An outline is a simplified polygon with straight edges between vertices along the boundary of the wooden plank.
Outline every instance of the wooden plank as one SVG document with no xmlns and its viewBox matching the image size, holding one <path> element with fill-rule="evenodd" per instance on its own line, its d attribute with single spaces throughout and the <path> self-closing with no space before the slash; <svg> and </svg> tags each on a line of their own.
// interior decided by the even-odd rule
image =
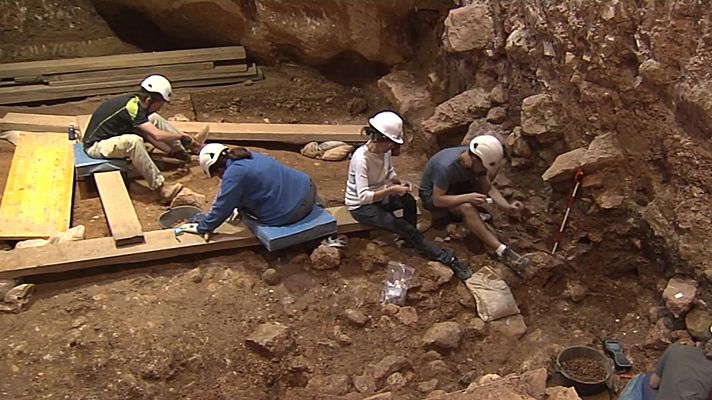
<svg viewBox="0 0 712 400">
<path fill-rule="evenodd" d="M 163 71 L 156 69 L 149 73 L 157 73 L 165 75 L 171 82 L 174 87 L 177 82 L 182 82 L 207 79 L 228 78 L 234 76 L 243 77 L 245 73 L 252 75 L 258 73 L 254 65 L 248 68 L 246 64 L 237 65 L 221 66 L 210 69 L 192 71 L 181 70 L 176 68 L 172 71 Z M 127 81 L 132 85 L 137 86 L 141 80 L 147 76 L 146 73 L 127 73 L 119 75 L 114 75 L 113 71 L 107 70 L 102 76 L 86 77 L 78 77 L 74 79 L 68 79 L 49 81 L 49 86 L 65 86 L 78 85 L 92 83 L 104 83 L 123 82 Z M 173 66 L 180 67 L 184 64 Z"/>
<path fill-rule="evenodd" d="M 147 76 L 151 74 L 167 74 L 184 72 L 188 71 L 211 70 L 214 66 L 214 62 L 206 61 L 207 62 L 188 63 L 169 65 L 142 67 L 130 67 L 107 70 L 89 71 L 60 74 L 51 74 L 44 76 L 48 82 L 61 81 L 68 81 L 80 79 L 100 78 L 110 76 L 119 77 L 140 75 Z"/>
<path fill-rule="evenodd" d="M 210 61 L 243 60 L 246 54 L 242 46 L 223 47 L 155 52 L 77 58 L 0 64 L 0 78 L 12 78 L 37 75 L 57 74 L 110 69 L 119 69 L 129 67 L 144 67 Z"/>
<path fill-rule="evenodd" d="M 135 91 L 139 84 L 139 80 L 122 80 L 116 81 L 85 83 L 65 86 L 33 85 L 28 85 L 9 87 L 0 87 L 0 104 L 16 104 L 41 101 L 63 99 L 78 98 L 98 95 L 124 93 Z M 235 73 L 228 77 L 222 77 L 199 79 L 188 79 L 172 82 L 172 88 L 180 88 L 200 86 L 232 84 L 242 82 L 246 80 L 255 80 L 262 79 L 261 71 L 254 64 L 245 72 Z"/>
<path fill-rule="evenodd" d="M 336 140 L 353 143 L 363 142 L 366 138 L 361 135 L 362 125 L 343 124 L 337 125 L 311 124 L 280 124 L 246 123 L 189 122 L 183 122 L 173 121 L 174 126 L 185 133 L 198 133 L 206 124 L 210 125 L 209 141 L 218 141 L 249 142 L 253 141 L 276 142 L 299 144 L 305 144 L 312 141 L 319 141 Z M 73 117 L 53 116 L 58 118 L 48 118 L 39 114 L 8 113 L 0 121 L 0 130 L 7 130 L 18 129 L 34 131 L 34 124 L 48 130 L 64 130 Z"/>
<path fill-rule="evenodd" d="M 55 233 L 66 231 L 70 225 L 73 179 L 73 151 L 65 133 L 45 133 L 41 134 L 25 132 L 21 134 L 14 154 L 0 208 L 0 239 L 12 240 L 47 237 Z"/>
<path fill-rule="evenodd" d="M 144 240 L 142 229 L 121 174 L 118 170 L 109 172 L 95 173 L 94 178 L 111 234 L 115 241 L 117 246 L 143 242 Z"/>
<path fill-rule="evenodd" d="M 230 226 L 230 234 L 221 233 L 216 235 L 207 243 L 198 235 L 184 234 L 176 238 L 171 230 L 163 230 L 144 232 L 145 243 L 121 247 L 117 247 L 112 238 L 102 238 L 52 244 L 34 248 L 23 248 L 0 252 L 0 279 L 11 279 L 26 276 L 50 273 L 56 273 L 102 266 L 143 262 L 201 253 L 259 245 L 259 241 L 254 236 L 244 225 Z M 355 222 L 344 206 L 327 209 L 337 218 L 338 232 L 343 233 L 371 229 Z"/>
<path fill-rule="evenodd" d="M 10 130 L 14 130 L 34 132 L 55 132 L 59 133 L 66 132 L 68 126 L 72 123 L 77 123 L 75 116 L 53 115 L 22 113 L 8 112 L 0 121 L 0 131 Z"/>
</svg>

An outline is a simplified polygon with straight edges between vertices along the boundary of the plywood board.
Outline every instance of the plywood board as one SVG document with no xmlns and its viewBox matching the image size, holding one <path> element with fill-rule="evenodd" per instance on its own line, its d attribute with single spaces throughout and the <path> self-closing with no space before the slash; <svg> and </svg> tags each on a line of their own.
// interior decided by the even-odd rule
<svg viewBox="0 0 712 400">
<path fill-rule="evenodd" d="M 72 192 L 74 176 L 72 147 L 65 134 L 55 133 L 31 133 L 25 132 L 20 134 L 18 144 L 15 150 L 0 208 L 0 239 L 10 240 L 47 237 L 55 233 L 66 231 L 70 227 Z"/>
<path fill-rule="evenodd" d="M 99 194 L 110 231 L 115 241 L 117 246 L 143 242 L 144 240 L 142 229 L 121 174 L 119 171 L 99 172 L 93 175 Z"/>
<path fill-rule="evenodd" d="M 0 252 L 0 279 L 9 279 L 26 276 L 50 273 L 58 273 L 75 270 L 102 266 L 135 263 L 170 258 L 179 256 L 259 245 L 259 241 L 254 236 L 251 231 L 241 224 L 236 226 L 224 224 L 219 230 L 220 234 L 213 236 L 210 242 L 205 242 L 201 236 L 192 234 L 184 234 L 176 238 L 171 230 L 163 230 L 144 232 L 145 243 L 120 247 L 116 246 L 113 238 L 103 238 L 53 244 L 35 248 L 24 248 Z M 327 209 L 337 218 L 338 232 L 343 233 L 371 229 L 356 222 L 345 207 L 336 207 Z"/>
<path fill-rule="evenodd" d="M 31 76 L 111 69 L 120 69 L 128 67 L 144 67 L 210 61 L 243 60 L 246 54 L 242 46 L 230 46 L 228 47 L 221 47 L 185 50 L 140 53 L 66 59 L 10 63 L 0 64 L 0 78 L 11 78 Z"/>
</svg>

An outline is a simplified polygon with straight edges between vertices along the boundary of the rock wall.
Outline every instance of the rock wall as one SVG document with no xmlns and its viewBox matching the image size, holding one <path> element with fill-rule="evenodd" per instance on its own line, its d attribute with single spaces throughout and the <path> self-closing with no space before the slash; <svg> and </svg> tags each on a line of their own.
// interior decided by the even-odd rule
<svg viewBox="0 0 712 400">
<path fill-rule="evenodd" d="M 422 123 L 424 136 L 461 136 L 470 128 L 469 136 L 493 130 L 480 128 L 486 123 L 497 122 L 513 152 L 516 173 L 510 176 L 519 186 L 545 185 L 540 175 L 555 188 L 543 211 L 553 220 L 560 219 L 577 169 L 584 170 L 583 197 L 567 234 L 607 251 L 640 252 L 677 272 L 694 272 L 712 278 L 712 265 L 707 254 L 711 239 L 712 145 L 712 102 L 707 94 L 712 86 L 710 58 L 712 9 L 703 1 L 642 2 L 630 0 L 552 2 L 548 1 L 465 1 L 445 16 L 440 54 L 444 65 L 432 66 L 431 80 L 423 84 L 432 88 L 434 82 L 444 81 L 449 94 Z M 490 117 L 504 109 L 507 119 Z M 628 255 L 617 261 L 630 262 Z"/>
</svg>

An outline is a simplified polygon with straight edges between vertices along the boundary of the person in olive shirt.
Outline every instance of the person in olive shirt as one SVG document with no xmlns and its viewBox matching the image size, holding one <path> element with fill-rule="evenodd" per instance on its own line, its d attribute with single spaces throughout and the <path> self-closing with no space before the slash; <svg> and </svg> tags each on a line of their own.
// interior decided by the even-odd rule
<svg viewBox="0 0 712 400">
<path fill-rule="evenodd" d="M 154 190 L 162 202 L 169 203 L 183 187 L 179 182 L 167 186 L 164 177 L 148 154 L 144 144 L 146 140 L 170 156 L 184 160 L 190 160 L 190 155 L 186 149 L 203 142 L 207 134 L 207 127 L 196 138 L 195 142 L 189 135 L 182 133 L 157 113 L 171 99 L 172 91 L 170 82 L 163 75 L 151 75 L 142 81 L 137 94 L 128 94 L 109 99 L 99 106 L 91 118 L 82 139 L 86 153 L 92 158 L 129 158 L 134 166 L 146 180 L 150 189 Z"/>
</svg>

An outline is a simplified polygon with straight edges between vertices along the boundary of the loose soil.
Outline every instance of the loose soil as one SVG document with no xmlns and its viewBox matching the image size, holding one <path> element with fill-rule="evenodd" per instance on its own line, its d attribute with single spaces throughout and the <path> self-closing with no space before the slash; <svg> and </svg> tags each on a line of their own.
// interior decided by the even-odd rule
<svg viewBox="0 0 712 400">
<path fill-rule="evenodd" d="M 645 370 L 657 356 L 639 347 L 649 326 L 647 311 L 658 302 L 652 281 L 644 285 L 634 272 L 609 281 L 593 267 L 573 266 L 559 258 L 546 261 L 559 266 L 555 272 L 524 283 L 483 252 L 480 244 L 471 238 L 445 243 L 474 268 L 494 264 L 509 281 L 528 326 L 528 334 L 519 339 L 507 337 L 493 328 L 477 329 L 474 301 L 463 285 L 454 280 L 440 287 L 427 272 L 426 261 L 409 249 L 398 249 L 391 235 L 375 232 L 352 235 L 339 270 L 313 271 L 307 258 L 313 243 L 270 254 L 260 248 L 221 252 L 137 265 L 119 265 L 52 276 L 37 276 L 27 280 L 38 284 L 38 291 L 27 310 L 17 315 L 0 315 L 4 329 L 0 367 L 0 395 L 16 399 L 66 398 L 81 399 L 231 399 L 312 398 L 361 390 L 360 398 L 386 386 L 383 381 L 364 386 L 361 378 L 373 373 L 373 366 L 387 355 L 402 355 L 412 363 L 414 372 L 405 387 L 392 387 L 400 398 L 422 398 L 417 384 L 436 379 L 436 387 L 449 391 L 464 388 L 474 377 L 488 373 L 504 374 L 546 366 L 563 346 L 600 343 L 599 338 L 622 337 L 636 365 Z M 177 113 L 202 121 L 337 123 L 360 123 L 383 102 L 371 90 L 338 85 L 307 69 L 284 66 L 267 71 L 265 81 L 226 89 L 176 93 L 177 100 L 161 111 L 167 118 Z M 416 268 L 415 287 L 409 289 L 407 303 L 417 311 L 417 321 L 407 326 L 379 302 L 386 271 L 367 272 L 360 266 L 372 255 L 363 252 L 371 237 L 383 240 L 385 256 Z M 296 147 L 249 143 L 249 148 L 269 155 L 312 176 L 328 206 L 342 205 L 348 161 L 328 162 L 302 157 Z M 281 322 L 291 328 L 297 345 L 283 357 L 269 359 L 247 348 L 245 338 L 264 322 Z M 465 331 L 459 350 L 439 355 L 422 346 L 421 337 L 434 322 L 458 321 Z M 72 223 L 85 225 L 88 239 L 109 235 L 98 197 L 75 201 Z M 157 218 L 164 210 L 139 178 L 130 182 L 130 194 L 144 230 L 159 229 Z M 536 249 L 538 240 L 526 232 L 541 224 L 541 218 L 532 218 L 521 225 L 495 212 L 496 229 L 502 237 L 525 248 Z M 213 198 L 219 181 L 206 179 L 194 162 L 186 168 L 166 169 L 167 179 Z M 0 110 L 63 114 L 90 113 L 101 98 L 71 104 L 37 107 L 4 107 Z M 416 182 L 427 157 L 407 148 L 394 162 L 400 176 Z M 577 303 L 561 295 L 564 284 L 582 274 L 587 267 L 587 286 L 596 290 Z M 357 309 L 370 318 L 365 327 L 354 326 L 343 314 L 346 309 Z M 7 172 L 11 161 L 12 146 L 0 141 L 0 167 Z M 281 281 L 273 286 L 260 278 L 268 268 L 276 269 Z M 448 235 L 438 223 L 426 236 L 440 241 Z M 355 98 L 363 99 L 367 108 L 349 112 L 348 105 Z M 529 204 L 534 215 L 543 215 L 533 191 Z M 6 172 L 0 179 L 0 186 L 5 187 Z M 557 222 L 548 222 L 554 232 Z"/>
<path fill-rule="evenodd" d="M 577 358 L 569 360 L 562 363 L 562 370 L 570 377 L 581 382 L 590 383 L 599 383 L 605 380 L 607 376 L 607 373 L 604 367 L 598 362 L 592 359 L 586 358 Z"/>
</svg>

